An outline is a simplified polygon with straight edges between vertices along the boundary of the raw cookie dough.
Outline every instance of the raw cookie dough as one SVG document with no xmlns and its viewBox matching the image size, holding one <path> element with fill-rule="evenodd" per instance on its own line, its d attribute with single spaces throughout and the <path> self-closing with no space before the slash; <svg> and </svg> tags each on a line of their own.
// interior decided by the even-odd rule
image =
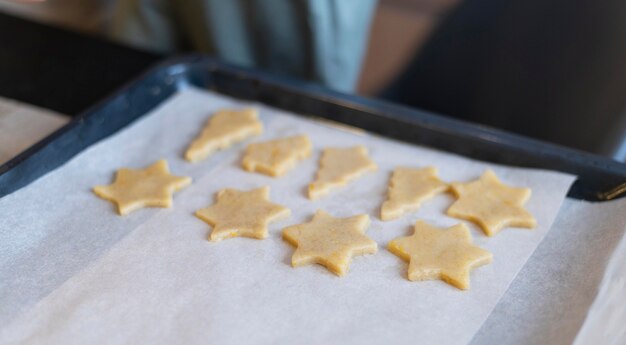
<svg viewBox="0 0 626 345">
<path fill-rule="evenodd" d="M 417 210 L 420 206 L 422 202 L 448 189 L 448 185 L 440 180 L 437 176 L 437 169 L 433 167 L 429 167 L 418 169 L 403 167 L 399 167 L 394 171 L 390 182 L 388 199 L 382 204 L 381 211 L 381 220 L 390 220 L 398 218 L 406 213 Z"/>
<path fill-rule="evenodd" d="M 248 145 L 242 164 L 245 170 L 253 172 L 258 172 L 272 176 L 281 176 L 294 167 L 298 161 L 310 156 L 312 146 L 309 138 L 305 135 L 300 135 Z"/>
<path fill-rule="evenodd" d="M 447 211 L 447 215 L 472 221 L 481 226 L 487 236 L 493 236 L 507 226 L 533 228 L 536 226 L 536 219 L 522 207 L 531 196 L 531 190 L 527 188 L 515 188 L 507 186 L 501 183 L 493 171 L 487 170 L 479 179 L 468 183 L 451 183 L 451 190 L 458 198 Z"/>
<path fill-rule="evenodd" d="M 217 202 L 211 206 L 199 210 L 195 213 L 197 217 L 201 219 L 213 227 L 210 237 L 210 241 L 218 241 L 227 238 L 239 236 L 261 239 L 268 237 L 268 227 L 269 223 L 288 217 L 290 214 L 290 210 L 277 204 L 275 204 L 269 201 L 270 188 L 268 186 L 248 191 L 241 191 L 233 189 L 226 189 L 222 190 L 217 193 Z"/>
<path fill-rule="evenodd" d="M 118 170 L 113 184 L 105 186 L 97 186 L 93 188 L 94 193 L 100 197 L 116 204 L 120 215 L 125 215 L 137 209 L 145 207 L 171 207 L 172 203 L 172 194 L 177 191 L 187 186 L 191 183 L 191 177 L 182 177 L 171 175 L 169 173 L 168 165 L 166 160 L 161 159 L 147 168 L 138 170 L 122 168 Z"/>
<path fill-rule="evenodd" d="M 283 239 L 297 247 L 292 257 L 292 266 L 296 267 L 316 263 L 322 265 L 340 277 L 347 273 L 353 255 L 372 254 L 377 252 L 377 243 L 368 237 L 364 233 L 370 222 L 368 215 L 358 215 L 346 218 L 336 218 L 319 209 L 310 222 L 288 227 L 283 230 Z"/>
<path fill-rule="evenodd" d="M 430 225 L 422 221 L 418 221 L 415 226 L 413 235 L 392 240 L 388 246 L 388 250 L 409 263 L 408 272 L 408 279 L 412 281 L 431 280 L 440 279 L 460 289 L 467 290 L 470 286 L 469 274 L 471 269 L 490 263 L 492 259 L 492 254 L 472 244 L 470 232 L 466 225 L 461 223 L 446 229 L 441 229 Z"/>
<path fill-rule="evenodd" d="M 185 158 L 189 161 L 196 162 L 205 158 L 215 151 L 224 149 L 249 137 L 261 134 L 263 129 L 262 123 L 258 119 L 257 109 L 244 109 L 242 110 L 222 110 L 217 112 L 208 120 L 207 124 L 200 134 L 190 145 L 185 154 Z"/>
<path fill-rule="evenodd" d="M 356 179 L 367 172 L 376 170 L 377 166 L 373 161 L 369 159 L 367 149 L 362 146 L 347 148 L 328 148 L 324 149 L 320 162 L 320 167 L 315 181 L 309 185 L 308 192 L 310 199 L 316 199 L 329 193 L 331 190 L 344 185 Z"/>
</svg>

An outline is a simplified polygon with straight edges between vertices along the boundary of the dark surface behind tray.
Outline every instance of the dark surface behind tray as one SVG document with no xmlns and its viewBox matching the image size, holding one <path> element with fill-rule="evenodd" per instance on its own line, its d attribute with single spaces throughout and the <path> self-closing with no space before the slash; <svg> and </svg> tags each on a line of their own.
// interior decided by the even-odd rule
<svg viewBox="0 0 626 345">
<path fill-rule="evenodd" d="M 192 86 L 209 89 L 238 98 L 257 101 L 305 116 L 322 117 L 341 122 L 392 138 L 456 153 L 473 158 L 508 165 L 556 170 L 577 175 L 578 179 L 570 190 L 568 196 L 588 200 L 601 200 L 598 195 L 626 182 L 626 165 L 598 156 L 511 134 L 490 128 L 471 124 L 388 103 L 333 92 L 313 85 L 273 76 L 260 72 L 224 65 L 204 56 L 188 56 L 167 61 L 154 68 L 115 94 L 76 118 L 66 126 L 0 167 L 0 197 L 15 191 L 61 165 L 88 146 L 112 134 L 140 117 L 179 90 Z"/>
<path fill-rule="evenodd" d="M 161 59 L 159 55 L 141 51 L 87 35 L 26 20 L 0 13 L 0 42 L 3 46 L 0 50 L 0 95 L 48 109 L 70 116 L 76 116 Z"/>
</svg>

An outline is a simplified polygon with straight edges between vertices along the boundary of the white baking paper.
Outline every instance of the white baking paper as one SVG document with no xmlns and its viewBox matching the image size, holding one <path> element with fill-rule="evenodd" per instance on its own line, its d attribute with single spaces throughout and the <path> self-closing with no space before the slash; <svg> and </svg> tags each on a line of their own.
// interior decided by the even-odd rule
<svg viewBox="0 0 626 345">
<path fill-rule="evenodd" d="M 307 133 L 316 147 L 315 155 L 286 176 L 277 179 L 241 170 L 242 143 L 201 163 L 189 164 L 180 157 L 191 139 L 196 136 L 210 114 L 220 108 L 250 106 L 250 104 L 192 88 L 177 95 L 150 114 L 118 134 L 86 150 L 70 162 L 27 187 L 0 200 L 0 325 L 0 344 L 34 344 L 139 343 L 154 344 L 325 343 L 364 344 L 392 343 L 467 344 L 479 329 L 551 226 L 574 177 L 556 172 L 504 167 L 370 135 L 356 135 L 258 104 L 266 133 L 254 141 Z M 440 281 L 411 282 L 406 279 L 407 264 L 384 249 L 392 238 L 409 234 L 413 223 L 419 218 L 439 226 L 450 226 L 460 221 L 444 214 L 454 198 L 440 194 L 414 214 L 389 222 L 378 221 L 379 206 L 385 198 L 388 179 L 393 168 L 400 165 L 417 167 L 436 166 L 445 181 L 467 181 L 479 177 L 487 167 L 493 169 L 506 184 L 531 187 L 534 194 L 526 206 L 537 219 L 537 229 L 509 229 L 490 239 L 471 224 L 475 244 L 494 253 L 494 263 L 473 270 L 471 291 L 461 291 Z M 373 219 L 367 234 L 380 244 L 379 254 L 354 258 L 347 276 L 338 278 L 319 265 L 293 269 L 289 264 L 293 248 L 280 239 L 280 228 L 306 221 L 321 207 L 339 218 L 365 212 Z M 193 216 L 193 212 L 214 202 L 214 194 L 223 187 L 249 189 L 269 185 L 272 200 L 293 210 L 290 219 L 272 224 L 268 240 L 237 238 L 214 243 L 205 240 L 211 228 Z M 166 157 L 174 174 L 192 176 L 194 183 L 176 195 L 172 209 L 143 209 L 125 217 L 117 216 L 111 204 L 92 195 L 90 187 L 111 182 L 115 170 L 121 167 L 139 168 Z M 312 202 L 305 197 L 304 190 L 315 174 L 320 147 L 349 146 L 365 144 L 380 168 L 326 198 Z"/>
<path fill-rule="evenodd" d="M 575 345 L 593 345 L 597 344 L 618 345 L 626 343 L 626 306 L 624 302 L 626 298 L 626 238 L 622 237 L 621 241 L 615 241 L 612 245 L 619 243 L 618 247 L 614 250 L 607 267 L 597 296 L 590 308 L 584 323 L 574 342 Z M 626 200 L 619 200 L 616 204 L 617 208 L 616 212 L 621 216 L 622 222 L 613 226 L 621 229 L 626 230 Z M 606 218 L 614 218 L 613 215 Z"/>
<path fill-rule="evenodd" d="M 616 290 L 621 295 L 615 296 L 616 288 L 623 284 L 626 274 L 625 264 L 626 246 L 624 235 L 626 228 L 626 199 L 595 203 L 566 198 L 551 230 L 525 265 L 471 343 L 473 345 L 570 345 L 577 339 L 576 345 L 622 344 L 616 330 L 623 330 L 626 323 L 626 289 Z M 610 260 L 615 268 L 604 270 Z M 606 339 L 613 339 L 615 343 L 608 343 Z M 579 329 L 582 336 L 577 336 Z"/>
</svg>

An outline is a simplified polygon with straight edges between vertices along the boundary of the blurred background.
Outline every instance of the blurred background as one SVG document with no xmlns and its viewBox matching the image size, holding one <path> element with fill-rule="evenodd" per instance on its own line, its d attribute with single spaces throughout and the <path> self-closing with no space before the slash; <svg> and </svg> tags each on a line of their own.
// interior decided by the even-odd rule
<svg viewBox="0 0 626 345">
<path fill-rule="evenodd" d="M 312 81 L 340 91 L 380 98 L 456 118 L 499 128 L 625 161 L 626 157 L 626 0 L 612 0 L 332 0 L 261 0 L 255 1 L 177 0 L 55 0 L 22 2 L 0 1 L 0 95 L 72 116 L 79 113 L 157 61 L 170 55 L 193 51 L 203 51 L 234 64 L 255 67 Z"/>
</svg>

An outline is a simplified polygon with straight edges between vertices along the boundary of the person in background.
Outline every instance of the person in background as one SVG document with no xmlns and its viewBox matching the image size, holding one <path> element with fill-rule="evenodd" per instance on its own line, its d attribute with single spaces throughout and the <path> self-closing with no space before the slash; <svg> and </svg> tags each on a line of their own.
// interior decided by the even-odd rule
<svg viewBox="0 0 626 345">
<path fill-rule="evenodd" d="M 110 33 L 114 39 L 128 44 L 163 53 L 173 53 L 183 51 L 198 51 L 207 53 L 227 62 L 241 66 L 258 68 L 276 73 L 313 81 L 339 91 L 350 92 L 354 91 L 367 45 L 370 23 L 376 7 L 376 0 L 259 0 L 255 1 L 235 0 L 118 0 L 115 5 L 112 14 Z"/>
</svg>

